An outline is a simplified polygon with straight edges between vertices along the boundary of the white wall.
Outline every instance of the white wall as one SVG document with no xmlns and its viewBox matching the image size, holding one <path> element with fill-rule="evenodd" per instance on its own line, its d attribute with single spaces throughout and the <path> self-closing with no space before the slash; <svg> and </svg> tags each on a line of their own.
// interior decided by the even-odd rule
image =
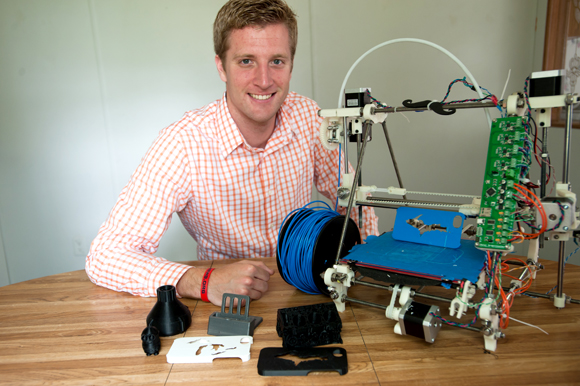
<svg viewBox="0 0 580 386">
<path fill-rule="evenodd" d="M 220 97 L 224 89 L 214 67 L 211 24 L 223 1 L 189 0 L 0 0 L 0 285 L 84 267 L 84 259 L 90 243 L 140 159 L 161 129 L 181 117 L 183 113 Z M 299 42 L 291 88 L 318 101 L 321 107 L 335 107 L 339 88 L 346 71 L 358 56 L 378 42 L 398 37 L 413 37 L 431 40 L 450 50 L 464 62 L 481 84 L 499 95 L 510 67 L 513 72 L 507 92 L 521 90 L 524 80 L 541 57 L 541 41 L 535 41 L 535 20 L 545 18 L 545 0 L 537 1 L 519 0 L 461 1 L 399 1 L 293 0 L 289 2 L 299 16 Z M 405 184 L 415 190 L 480 193 L 488 130 L 482 112 L 466 112 L 448 118 L 421 114 L 409 115 L 410 124 L 402 117 L 389 117 L 389 124 Z M 426 47 L 398 44 L 371 55 L 354 73 L 348 87 L 372 87 L 375 97 L 396 105 L 403 99 L 441 99 L 450 81 L 464 75 L 445 57 Z M 364 182 L 389 186 L 395 183 L 381 133 L 376 129 L 364 172 Z M 162 242 L 158 255 L 175 261 L 196 259 L 195 244 L 176 220 Z M 390 213 L 381 213 L 381 231 L 391 227 Z M 457 90 L 457 97 L 473 94 Z"/>
</svg>

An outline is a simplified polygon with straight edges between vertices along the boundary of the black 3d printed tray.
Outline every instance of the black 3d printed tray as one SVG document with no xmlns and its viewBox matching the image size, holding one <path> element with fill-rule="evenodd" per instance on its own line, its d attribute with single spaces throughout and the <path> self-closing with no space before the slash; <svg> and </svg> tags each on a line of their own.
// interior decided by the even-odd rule
<svg viewBox="0 0 580 386">
<path fill-rule="evenodd" d="M 276 329 L 278 334 L 283 340 L 283 347 L 292 349 L 305 348 L 329 344 L 342 343 L 342 339 L 340 335 L 342 324 L 340 317 L 333 302 L 298 307 L 279 309 L 277 315 L 277 324 Z"/>
</svg>

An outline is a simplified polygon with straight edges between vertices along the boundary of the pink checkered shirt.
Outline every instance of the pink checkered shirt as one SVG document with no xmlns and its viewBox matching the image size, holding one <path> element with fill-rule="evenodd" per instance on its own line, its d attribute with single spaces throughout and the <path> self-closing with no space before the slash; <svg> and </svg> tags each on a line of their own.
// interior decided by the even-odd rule
<svg viewBox="0 0 580 386">
<path fill-rule="evenodd" d="M 278 113 L 275 130 L 264 149 L 248 146 L 229 113 L 225 97 L 202 108 L 186 113 L 182 119 L 162 131 L 120 195 L 106 222 L 102 225 L 86 259 L 86 270 L 93 283 L 115 290 L 143 296 L 155 296 L 157 287 L 168 284 L 176 285 L 183 274 L 191 267 L 154 256 L 162 236 L 169 226 L 174 212 L 177 212 L 185 228 L 197 242 L 199 259 L 255 258 L 275 256 L 279 228 L 287 213 L 310 202 L 313 182 L 319 191 L 333 202 L 336 198 L 338 151 L 326 151 L 320 143 L 318 133 L 321 120 L 317 114 L 318 107 L 312 100 L 290 92 Z M 365 227 L 362 231 L 363 238 L 370 234 L 378 234 L 377 219 L 372 208 L 365 207 Z M 356 222 L 357 211 L 353 211 L 353 217 Z"/>
</svg>

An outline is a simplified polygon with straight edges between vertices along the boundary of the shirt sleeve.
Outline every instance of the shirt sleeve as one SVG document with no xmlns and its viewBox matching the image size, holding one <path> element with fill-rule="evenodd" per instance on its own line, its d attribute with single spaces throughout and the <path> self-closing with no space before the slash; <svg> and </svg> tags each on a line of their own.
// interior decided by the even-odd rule
<svg viewBox="0 0 580 386">
<path fill-rule="evenodd" d="M 191 267 L 152 255 L 157 251 L 161 237 L 168 228 L 174 212 L 179 212 L 184 208 L 190 198 L 191 178 L 185 150 L 182 142 L 176 136 L 176 131 L 169 128 L 163 131 L 149 150 L 127 185 L 122 191 L 106 222 L 102 225 L 97 236 L 93 242 L 86 260 L 86 271 L 91 281 L 98 285 L 118 291 L 123 291 L 142 296 L 156 296 L 156 289 L 163 285 L 176 285 L 183 274 Z"/>
<path fill-rule="evenodd" d="M 333 203 L 335 203 L 337 198 L 339 161 L 343 162 L 339 155 L 341 151 L 344 152 L 344 149 L 330 151 L 324 148 L 320 142 L 318 134 L 320 125 L 323 120 L 316 114 L 312 121 L 314 142 L 315 159 L 314 182 L 318 191 Z M 362 242 L 370 235 L 378 235 L 378 218 L 375 213 L 374 208 L 367 206 L 363 206 L 363 227 L 360 229 Z M 357 225 L 359 225 L 359 212 L 354 205 L 350 215 Z M 346 207 L 338 207 L 337 211 L 343 215 L 346 214 Z M 349 173 L 355 173 L 349 162 Z"/>
</svg>

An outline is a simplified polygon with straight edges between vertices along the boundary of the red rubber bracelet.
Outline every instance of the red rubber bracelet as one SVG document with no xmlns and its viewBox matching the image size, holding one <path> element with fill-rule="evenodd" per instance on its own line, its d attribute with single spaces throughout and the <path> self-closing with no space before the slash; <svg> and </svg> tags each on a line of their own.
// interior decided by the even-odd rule
<svg viewBox="0 0 580 386">
<path fill-rule="evenodd" d="M 208 268 L 205 272 L 202 280 L 201 287 L 201 300 L 205 302 L 209 302 L 208 297 L 208 285 L 209 279 L 211 274 L 214 269 L 212 268 Z"/>
</svg>

